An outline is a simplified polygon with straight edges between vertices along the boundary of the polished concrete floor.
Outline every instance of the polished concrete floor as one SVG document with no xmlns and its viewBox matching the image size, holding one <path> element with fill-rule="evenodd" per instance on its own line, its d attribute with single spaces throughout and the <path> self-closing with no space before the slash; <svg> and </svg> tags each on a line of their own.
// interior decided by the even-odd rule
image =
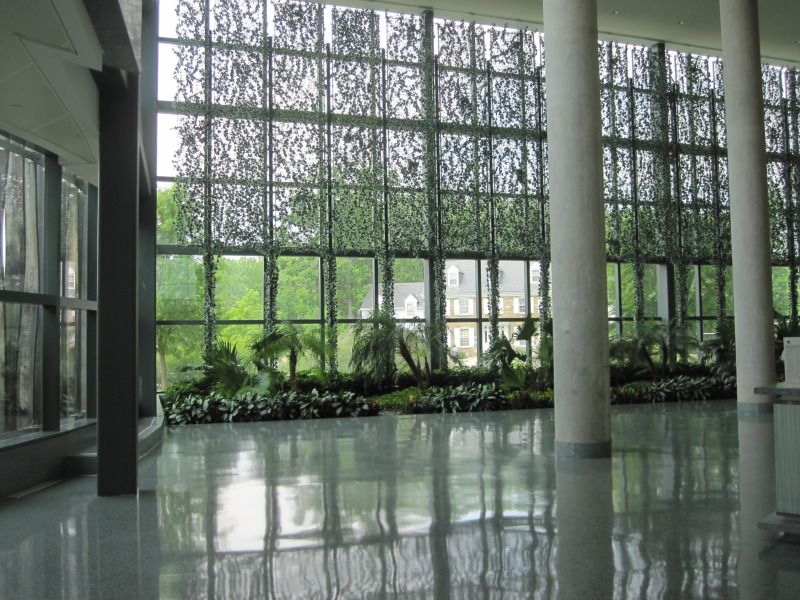
<svg viewBox="0 0 800 600">
<path fill-rule="evenodd" d="M 169 430 L 162 448 L 141 463 L 139 498 L 96 498 L 93 478 L 73 479 L 17 500 L 0 502 L 0 599 L 73 598 L 569 598 L 800 598 L 800 546 L 756 529 L 757 521 L 773 509 L 772 421 L 738 418 L 732 402 L 617 408 L 613 414 L 614 451 L 612 460 L 554 461 L 552 411 L 523 411 L 475 415 L 432 415 L 304 422 L 195 426 Z"/>
</svg>

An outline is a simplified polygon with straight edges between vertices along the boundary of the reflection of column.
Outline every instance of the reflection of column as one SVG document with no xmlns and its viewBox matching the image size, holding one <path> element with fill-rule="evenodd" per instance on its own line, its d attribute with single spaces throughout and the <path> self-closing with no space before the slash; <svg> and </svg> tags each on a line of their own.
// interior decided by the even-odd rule
<svg viewBox="0 0 800 600">
<path fill-rule="evenodd" d="M 757 0 L 721 0 L 720 5 L 728 149 L 733 277 L 736 338 L 746 342 L 747 351 L 736 353 L 737 397 L 740 408 L 770 403 L 769 397 L 754 395 L 754 387 L 774 385 L 775 380 L 769 222 L 758 12 Z"/>
<path fill-rule="evenodd" d="M 339 502 L 339 450 L 335 431 L 323 431 L 322 436 L 322 477 L 323 511 L 324 509 L 322 532 L 324 547 L 324 565 L 327 597 L 333 597 L 338 594 L 340 589 L 339 562 L 339 551 L 343 544 L 343 540 Z"/>
<path fill-rule="evenodd" d="M 397 427 L 398 421 L 394 419 L 385 419 L 378 426 L 375 453 L 382 458 L 383 469 L 377 474 L 378 480 L 378 507 L 376 517 L 380 532 L 381 594 L 398 595 L 397 580 L 397 562 L 395 554 L 395 549 L 398 537 L 396 510 L 397 504 Z M 391 587 L 389 583 L 389 565 L 387 561 L 387 547 L 391 563 Z"/>
<path fill-rule="evenodd" d="M 276 562 L 277 545 L 280 528 L 280 508 L 278 494 L 278 488 L 280 480 L 280 469 L 281 461 L 279 452 L 280 438 L 262 431 L 257 438 L 260 447 L 259 451 L 265 463 L 263 468 L 265 489 L 265 520 L 263 570 L 263 589 L 267 598 L 276 598 Z"/>
<path fill-rule="evenodd" d="M 160 544 L 158 538 L 158 511 L 155 491 L 141 492 L 137 498 L 121 498 L 117 500 L 97 499 L 88 506 L 90 533 L 96 541 L 90 548 L 96 547 L 96 556 L 91 556 L 96 572 L 97 597 L 117 597 L 121 592 L 120 564 L 126 565 L 124 587 L 126 597 L 135 597 L 147 600 L 159 597 L 158 582 L 161 563 L 158 555 Z M 147 556 L 141 555 L 140 548 L 146 548 Z"/>
<path fill-rule="evenodd" d="M 739 451 L 739 553 L 737 569 L 737 580 L 740 586 L 752 586 L 752 592 L 760 594 L 764 597 L 775 597 L 776 593 L 775 569 L 769 562 L 759 559 L 759 553 L 765 549 L 776 536 L 758 529 L 758 521 L 774 511 L 775 501 L 774 441 L 772 415 L 741 414 L 738 423 Z M 743 597 L 750 595 L 744 592 Z"/>
<path fill-rule="evenodd" d="M 450 598 L 450 568 L 447 547 L 447 538 L 450 529 L 451 511 L 449 488 L 449 439 L 450 429 L 448 425 L 447 416 L 443 415 L 431 421 L 432 435 L 432 454 L 431 458 L 432 472 L 432 519 L 430 529 L 430 549 L 433 574 L 434 597 L 438 600 Z"/>
<path fill-rule="evenodd" d="M 610 459 L 587 462 L 563 457 L 556 459 L 557 535 L 558 542 L 557 557 L 557 579 L 560 598 L 613 598 L 614 565 L 611 541 L 613 526 L 612 479 Z"/>
<path fill-rule="evenodd" d="M 553 320 L 555 370 L 556 455 L 581 457 L 606 457 L 610 455 L 610 429 L 605 234 L 602 173 L 600 92 L 597 51 L 597 0 L 544 0 L 544 17 L 547 46 L 547 87 L 550 188 Z"/>
</svg>

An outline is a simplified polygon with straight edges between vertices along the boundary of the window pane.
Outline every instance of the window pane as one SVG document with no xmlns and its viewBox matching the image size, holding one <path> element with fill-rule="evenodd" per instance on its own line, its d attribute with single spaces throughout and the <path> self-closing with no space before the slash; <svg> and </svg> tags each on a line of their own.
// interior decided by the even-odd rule
<svg viewBox="0 0 800 600">
<path fill-rule="evenodd" d="M 687 301 L 687 316 L 698 316 L 697 294 L 696 287 L 696 277 L 698 267 L 694 265 L 690 265 L 687 269 L 686 279 Z M 676 279 L 675 296 L 676 308 L 680 300 L 679 295 L 679 290 L 677 278 L 679 277 L 677 268 L 675 272 Z"/>
<path fill-rule="evenodd" d="M 734 304 L 733 283 L 732 266 L 726 266 L 725 269 L 725 312 L 726 316 L 733 316 L 734 312 Z"/>
<path fill-rule="evenodd" d="M 791 312 L 790 283 L 789 279 L 790 271 L 789 267 L 772 267 L 772 290 L 774 310 L 782 316 L 789 316 Z"/>
<path fill-rule="evenodd" d="M 618 303 L 617 294 L 618 290 L 617 285 L 617 263 L 607 263 L 607 287 L 608 309 L 608 317 L 619 317 L 618 310 Z"/>
<path fill-rule="evenodd" d="M 236 348 L 239 357 L 244 362 L 250 357 L 251 353 L 250 346 L 263 332 L 263 325 L 220 325 L 218 328 L 218 338 L 232 343 Z"/>
<path fill-rule="evenodd" d="M 643 264 L 643 279 L 644 317 L 658 317 L 658 297 L 657 274 L 657 265 L 653 264 Z"/>
<path fill-rule="evenodd" d="M 716 272 L 716 267 L 709 265 L 700 265 L 700 280 L 702 299 L 702 316 L 709 317 L 717 317 L 717 295 Z"/>
<path fill-rule="evenodd" d="M 313 257 L 282 256 L 278 258 L 279 274 L 279 280 L 277 304 L 277 319 L 320 319 L 320 287 L 319 258 Z"/>
<path fill-rule="evenodd" d="M 542 300 L 540 292 L 541 284 L 541 265 L 539 261 L 531 261 L 530 264 L 530 307 L 531 316 L 538 318 L 541 316 L 541 300 Z"/>
<path fill-rule="evenodd" d="M 178 204 L 174 196 L 175 188 L 173 183 L 158 182 L 157 195 L 157 244 L 163 244 L 176 245 L 181 243 L 177 230 L 178 224 Z"/>
<path fill-rule="evenodd" d="M 624 263 L 620 265 L 621 291 L 621 312 L 623 317 L 632 318 L 635 316 L 635 282 L 634 267 L 632 264 Z"/>
<path fill-rule="evenodd" d="M 394 279 L 395 283 L 394 298 L 394 313 L 396 319 L 406 319 L 417 318 L 424 319 L 425 313 L 425 261 L 420 259 L 396 259 L 394 267 Z"/>
<path fill-rule="evenodd" d="M 352 367 L 350 364 L 354 336 L 352 329 L 352 325 L 346 324 L 341 324 L 337 326 L 337 353 L 338 371 L 341 373 L 348 373 L 352 372 Z"/>
<path fill-rule="evenodd" d="M 261 256 L 224 256 L 219 259 L 216 275 L 216 304 L 218 320 L 241 320 L 252 319 L 259 320 L 263 319 L 263 292 L 264 262 Z"/>
<path fill-rule="evenodd" d="M 477 317 L 478 304 L 477 295 L 476 264 L 475 260 L 446 260 L 445 265 L 446 289 L 446 308 L 445 313 L 448 320 L 456 320 L 466 318 L 472 319 Z"/>
<path fill-rule="evenodd" d="M 522 261 L 499 261 L 500 272 L 499 281 L 500 303 L 498 309 L 500 318 L 517 318 L 522 315 L 526 315 L 525 298 L 525 263 Z M 513 333 L 513 328 L 509 330 L 507 337 Z"/>
<path fill-rule="evenodd" d="M 38 292 L 39 288 L 38 248 L 39 240 L 39 213 L 41 205 L 41 194 L 39 180 L 42 175 L 42 168 L 35 161 L 12 151 L 7 140 L 0 135 L 0 198 L 4 199 L 0 213 L 0 230 L 2 234 L 0 245 L 0 289 L 17 291 Z"/>
<path fill-rule="evenodd" d="M 198 372 L 189 370 L 202 366 L 203 336 L 203 325 L 156 325 L 156 337 L 157 349 L 156 356 L 160 390 L 164 390 L 171 384 L 191 376 Z"/>
<path fill-rule="evenodd" d="M 480 269 L 481 273 L 480 277 L 481 309 L 481 315 L 485 318 L 490 318 L 489 301 L 490 291 L 489 284 L 488 261 L 482 260 L 480 263 Z M 502 293 L 498 302 L 498 314 L 502 315 L 505 304 Z M 508 261 L 500 261 L 500 283 L 499 287 L 502 291 L 503 285 L 503 269 L 502 265 Z"/>
<path fill-rule="evenodd" d="M 87 189 L 85 183 L 66 174 L 62 181 L 61 210 L 60 283 L 62 297 L 85 297 L 83 280 L 86 231 L 86 223 Z"/>
<path fill-rule="evenodd" d="M 203 266 L 201 257 L 197 256 L 169 255 L 158 255 L 156 261 L 156 314 L 158 320 L 197 320 L 203 318 Z"/>
<path fill-rule="evenodd" d="M 341 319 L 348 319 L 363 318 L 371 312 L 374 306 L 373 267 L 373 260 L 368 258 L 348 258 L 338 257 L 336 261 L 336 275 L 337 317 Z"/>
<path fill-rule="evenodd" d="M 28 430 L 39 426 L 41 409 L 40 393 L 41 361 L 40 338 L 40 308 L 35 306 L 0 302 L 0 350 L 2 354 L 3 376 L 0 380 L 0 437 L 7 433 Z"/>
<path fill-rule="evenodd" d="M 85 375 L 85 342 L 83 341 L 85 317 L 85 311 L 62 310 L 60 322 L 60 353 L 61 395 L 61 418 L 83 418 L 87 417 Z"/>
</svg>

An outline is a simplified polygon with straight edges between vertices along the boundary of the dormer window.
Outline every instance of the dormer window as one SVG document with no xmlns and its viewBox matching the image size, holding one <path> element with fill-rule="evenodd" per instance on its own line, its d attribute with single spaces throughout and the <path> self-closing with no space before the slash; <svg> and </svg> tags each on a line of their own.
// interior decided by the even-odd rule
<svg viewBox="0 0 800 600">
<path fill-rule="evenodd" d="M 461 278 L 462 272 L 455 266 L 451 266 L 447 272 L 447 283 L 449 287 L 455 287 L 461 285 Z"/>
</svg>

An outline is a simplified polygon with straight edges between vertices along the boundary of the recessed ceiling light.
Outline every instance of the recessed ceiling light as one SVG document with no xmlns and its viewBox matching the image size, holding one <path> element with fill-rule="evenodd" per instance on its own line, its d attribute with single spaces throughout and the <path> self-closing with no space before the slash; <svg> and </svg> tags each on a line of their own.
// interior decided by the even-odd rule
<svg viewBox="0 0 800 600">
<path fill-rule="evenodd" d="M 620 11 L 618 10 L 613 10 L 613 14 L 615 15 L 619 15 L 620 13 Z"/>
<path fill-rule="evenodd" d="M 680 25 L 684 25 L 685 23 L 685 21 L 683 20 L 679 20 L 678 24 Z"/>
</svg>

